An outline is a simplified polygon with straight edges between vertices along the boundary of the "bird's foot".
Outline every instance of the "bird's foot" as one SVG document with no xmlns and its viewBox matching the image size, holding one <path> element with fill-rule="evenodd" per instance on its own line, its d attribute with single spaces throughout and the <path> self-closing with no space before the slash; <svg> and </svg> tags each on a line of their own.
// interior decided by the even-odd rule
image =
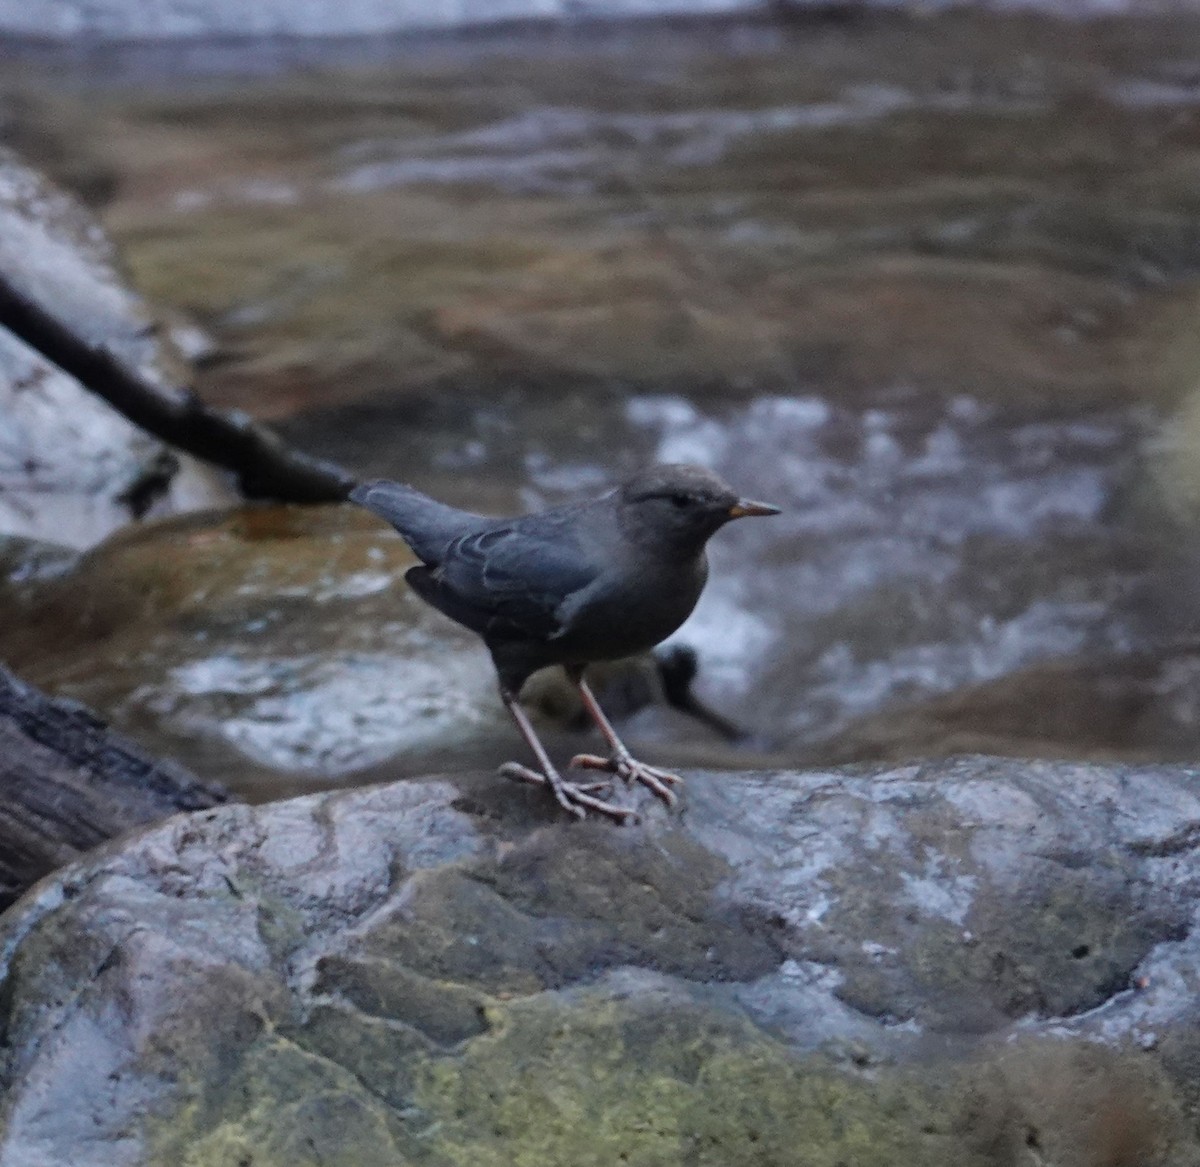
<svg viewBox="0 0 1200 1167">
<path fill-rule="evenodd" d="M 552 776 L 516 762 L 509 762 L 500 767 L 500 774 L 512 780 L 535 785 L 549 786 L 560 806 L 577 818 L 585 818 L 588 810 L 608 816 L 621 823 L 637 817 L 637 811 L 594 796 L 599 793 L 611 793 L 613 785 L 611 781 L 588 783 L 574 783 L 563 780 L 557 773 L 551 772 Z"/>
<path fill-rule="evenodd" d="M 676 805 L 677 797 L 670 787 L 683 784 L 683 779 L 678 775 L 641 762 L 626 753 L 619 753 L 607 758 L 591 754 L 579 754 L 572 759 L 570 767 L 609 771 L 628 783 L 636 782 L 645 786 L 670 807 Z"/>
</svg>

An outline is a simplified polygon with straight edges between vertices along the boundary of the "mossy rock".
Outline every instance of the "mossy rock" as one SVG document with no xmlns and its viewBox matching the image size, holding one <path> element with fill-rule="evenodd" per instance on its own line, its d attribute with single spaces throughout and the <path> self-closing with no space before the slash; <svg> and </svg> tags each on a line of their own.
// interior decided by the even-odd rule
<svg viewBox="0 0 1200 1167">
<path fill-rule="evenodd" d="M 437 1152 L 424 1161 L 461 1167 L 539 1167 L 566 1163 L 577 1167 L 759 1167 L 792 1162 L 810 1167 L 903 1167 L 908 1164 L 968 1166 L 936 1088 L 905 1072 L 888 1073 L 878 1081 L 840 1071 L 822 1056 L 798 1059 L 752 1026 L 705 1009 L 667 1001 L 646 1004 L 597 992 L 568 999 L 548 997 L 493 1014 L 494 1030 L 470 1043 L 459 1058 L 432 1060 L 416 1093 L 419 1104 L 437 1124 Z"/>
</svg>

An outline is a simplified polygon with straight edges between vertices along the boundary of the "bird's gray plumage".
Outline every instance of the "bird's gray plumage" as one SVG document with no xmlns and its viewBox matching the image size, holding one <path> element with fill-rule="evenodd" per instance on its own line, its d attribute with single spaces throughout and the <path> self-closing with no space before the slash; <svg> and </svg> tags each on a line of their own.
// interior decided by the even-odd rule
<svg viewBox="0 0 1200 1167">
<path fill-rule="evenodd" d="M 522 685 L 532 673 L 550 664 L 563 664 L 614 753 L 609 760 L 581 754 L 575 762 L 643 783 L 670 804 L 678 777 L 635 761 L 617 737 L 582 678 L 585 664 L 645 652 L 675 631 L 693 610 L 707 578 L 705 543 L 726 522 L 744 515 L 777 513 L 777 508 L 741 500 L 719 477 L 697 466 L 655 466 L 599 498 L 513 519 L 493 519 L 457 510 L 400 483 L 377 481 L 357 487 L 349 497 L 392 523 L 422 563 L 406 572 L 406 581 L 431 605 L 482 636 L 493 657 L 504 699 L 540 764 L 537 771 L 511 763 L 506 771 L 522 780 L 549 783 L 562 807 L 581 815 L 587 807 L 622 819 L 633 812 L 593 797 L 594 787 L 565 783 L 552 764 L 517 700 Z"/>
<path fill-rule="evenodd" d="M 414 586 L 437 607 L 449 602 L 457 609 L 447 613 L 488 639 L 522 637 L 551 641 L 564 633 L 560 610 L 569 598 L 586 589 L 603 571 L 605 564 L 580 543 L 570 526 L 546 521 L 535 526 L 517 521 L 496 524 L 453 540 L 436 561 L 426 561 L 427 569 L 414 569 Z"/>
<path fill-rule="evenodd" d="M 451 542 L 472 531 L 483 529 L 494 520 L 460 510 L 442 503 L 405 484 L 384 480 L 377 480 L 357 486 L 349 495 L 349 499 L 378 515 L 393 525 L 416 555 L 425 562 L 438 562 Z"/>
<path fill-rule="evenodd" d="M 673 632 L 695 606 L 708 572 L 702 547 L 738 497 L 722 480 L 699 468 L 669 466 L 653 468 L 603 497 L 512 519 L 490 519 L 441 504 L 407 485 L 383 481 L 358 486 L 350 498 L 390 521 L 424 564 L 409 570 L 405 578 L 426 601 L 485 638 L 504 680 L 518 688 L 528 674 L 545 665 L 609 659 L 646 650 Z M 703 510 L 697 524 L 682 522 L 670 497 L 683 493 L 711 504 L 720 517 L 715 521 Z"/>
</svg>

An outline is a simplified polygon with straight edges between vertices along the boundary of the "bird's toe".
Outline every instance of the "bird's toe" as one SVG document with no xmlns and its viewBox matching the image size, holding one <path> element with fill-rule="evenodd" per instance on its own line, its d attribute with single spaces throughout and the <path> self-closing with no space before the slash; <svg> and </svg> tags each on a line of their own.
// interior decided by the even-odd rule
<svg viewBox="0 0 1200 1167">
<path fill-rule="evenodd" d="M 583 817 L 583 808 L 605 815 L 621 823 L 637 820 L 638 814 L 634 808 L 622 806 L 593 796 L 587 792 L 593 786 L 565 783 L 564 793 L 571 802 L 577 804 L 575 808 L 580 812 L 580 817 Z"/>
<path fill-rule="evenodd" d="M 498 767 L 500 775 L 511 780 L 536 785 L 548 785 L 548 780 L 544 774 L 520 763 L 514 762 L 507 762 Z"/>
<path fill-rule="evenodd" d="M 640 763 L 635 763 L 637 768 L 661 782 L 671 786 L 684 785 L 684 780 L 680 775 Z"/>
<path fill-rule="evenodd" d="M 671 788 L 671 783 L 678 783 L 683 780 L 677 776 L 651 767 L 638 764 L 630 768 L 629 781 L 637 782 L 646 787 L 669 807 L 674 807 L 678 801 L 678 797 Z"/>
<path fill-rule="evenodd" d="M 589 810 L 612 818 L 619 822 L 626 822 L 637 818 L 636 810 L 609 801 L 596 795 L 612 795 L 612 782 L 575 783 L 567 782 L 557 775 L 551 776 L 517 762 L 507 762 L 498 769 L 501 776 L 512 780 L 534 785 L 549 786 L 556 800 L 563 809 L 578 819 L 585 818 Z"/>
<path fill-rule="evenodd" d="M 681 776 L 638 761 L 631 757 L 616 756 L 607 757 L 591 754 L 578 754 L 571 761 L 571 768 L 603 770 L 614 774 L 629 784 L 637 783 L 646 787 L 669 806 L 675 806 L 678 800 L 671 787 L 684 784 Z"/>
</svg>

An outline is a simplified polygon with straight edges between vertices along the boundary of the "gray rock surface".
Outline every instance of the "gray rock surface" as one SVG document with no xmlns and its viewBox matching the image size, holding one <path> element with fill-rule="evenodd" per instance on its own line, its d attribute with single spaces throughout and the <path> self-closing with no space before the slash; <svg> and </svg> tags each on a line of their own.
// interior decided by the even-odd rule
<svg viewBox="0 0 1200 1167">
<path fill-rule="evenodd" d="M 258 807 L 230 806 L 178 817 L 62 871 L 9 911 L 1 924 L 2 1167 L 240 1164 L 751 1164 L 1184 1164 L 1197 1162 L 1196 885 L 1200 872 L 1200 772 L 1168 766 L 1125 767 L 972 758 L 896 769 L 691 775 L 678 817 L 647 804 L 641 827 L 564 823 L 540 793 L 486 778 L 416 780 Z"/>
<path fill-rule="evenodd" d="M 174 455 L 18 338 L 0 328 L 0 533 L 40 538 L 74 546 L 89 546 L 142 513 L 165 514 L 233 501 L 235 493 L 212 472 L 190 458 Z M 16 290 L 37 304 L 48 306 L 59 322 L 165 386 L 182 365 L 169 337 L 159 330 L 143 302 L 124 284 L 112 249 L 94 219 L 75 200 L 50 185 L 9 151 L 0 150 L 0 270 Z"/>
</svg>

